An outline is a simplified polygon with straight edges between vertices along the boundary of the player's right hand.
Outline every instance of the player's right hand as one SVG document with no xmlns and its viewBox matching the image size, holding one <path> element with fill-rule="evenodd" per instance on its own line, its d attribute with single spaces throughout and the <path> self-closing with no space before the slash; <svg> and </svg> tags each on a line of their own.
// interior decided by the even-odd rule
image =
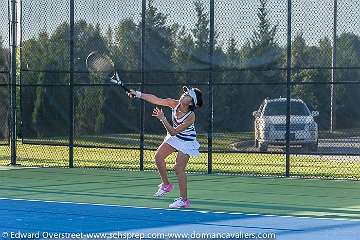
<svg viewBox="0 0 360 240">
<path fill-rule="evenodd" d="M 128 96 L 131 98 L 141 98 L 142 93 L 140 91 L 136 91 L 132 89 L 131 88 L 129 93 L 128 91 Z"/>
<path fill-rule="evenodd" d="M 134 98 L 136 95 L 136 91 L 132 89 L 130 89 L 130 90 L 127 94 L 129 98 Z"/>
</svg>

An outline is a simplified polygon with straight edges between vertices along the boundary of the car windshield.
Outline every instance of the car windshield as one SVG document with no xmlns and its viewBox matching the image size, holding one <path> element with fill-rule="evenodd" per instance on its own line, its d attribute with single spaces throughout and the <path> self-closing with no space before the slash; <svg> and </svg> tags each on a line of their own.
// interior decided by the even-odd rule
<svg viewBox="0 0 360 240">
<path fill-rule="evenodd" d="M 265 107 L 264 112 L 264 116 L 271 116 L 286 115 L 286 102 L 284 101 L 275 101 L 273 102 L 268 102 Z M 290 115 L 306 116 L 310 116 L 310 112 L 306 106 L 306 105 L 301 102 L 296 101 L 291 101 L 291 111 Z"/>
</svg>

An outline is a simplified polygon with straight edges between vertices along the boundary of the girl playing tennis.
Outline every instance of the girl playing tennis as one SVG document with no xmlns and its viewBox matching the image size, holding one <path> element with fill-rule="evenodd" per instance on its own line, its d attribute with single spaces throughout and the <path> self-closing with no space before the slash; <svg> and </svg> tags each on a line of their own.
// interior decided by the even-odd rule
<svg viewBox="0 0 360 240">
<path fill-rule="evenodd" d="M 152 116 L 156 117 L 163 125 L 167 132 L 167 135 L 162 143 L 158 148 L 155 155 L 155 160 L 162 182 L 159 186 L 158 191 L 153 195 L 156 197 L 162 197 L 173 190 L 173 184 L 170 183 L 168 178 L 165 159 L 174 152 L 177 152 L 176 161 L 174 168 L 178 181 L 180 192 L 180 198 L 176 199 L 173 203 L 168 206 L 171 208 L 187 208 L 191 205 L 187 195 L 187 179 L 185 170 L 190 156 L 199 156 L 199 144 L 196 138 L 196 133 L 194 125 L 195 121 L 195 115 L 194 110 L 202 106 L 202 94 L 200 90 L 196 88 L 183 87 L 183 93 L 179 100 L 169 98 L 163 99 L 154 95 L 132 90 L 128 93 L 129 97 L 136 97 L 156 105 L 168 107 L 172 108 L 172 126 L 165 116 L 162 109 L 157 107 L 153 111 Z"/>
</svg>

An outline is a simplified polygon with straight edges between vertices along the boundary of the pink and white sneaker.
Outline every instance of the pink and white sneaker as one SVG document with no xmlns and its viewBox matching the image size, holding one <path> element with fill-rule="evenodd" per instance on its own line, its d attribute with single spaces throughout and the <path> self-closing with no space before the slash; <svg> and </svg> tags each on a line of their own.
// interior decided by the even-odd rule
<svg viewBox="0 0 360 240">
<path fill-rule="evenodd" d="M 158 190 L 154 195 L 156 197 L 162 197 L 169 193 L 173 190 L 174 187 L 173 184 L 166 184 L 162 183 L 158 185 L 159 189 Z"/>
<path fill-rule="evenodd" d="M 169 208 L 188 208 L 190 205 L 190 201 L 188 199 L 184 200 L 184 199 L 180 197 L 180 198 L 175 199 L 175 201 L 173 203 L 169 205 Z"/>
</svg>

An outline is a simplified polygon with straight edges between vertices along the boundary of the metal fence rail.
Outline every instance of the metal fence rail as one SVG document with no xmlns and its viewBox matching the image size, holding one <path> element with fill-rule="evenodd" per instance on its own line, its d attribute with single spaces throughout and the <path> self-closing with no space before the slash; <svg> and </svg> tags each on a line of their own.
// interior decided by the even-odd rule
<svg viewBox="0 0 360 240">
<path fill-rule="evenodd" d="M 89 1 L 62 0 L 54 2 L 21 0 L 2 3 L 1 8 L 8 9 L 9 17 L 1 22 L 13 26 L 11 33 L 3 26 L 0 37 L 9 41 L 9 47 L 3 46 L 0 58 L 9 59 L 7 52 L 12 52 L 11 61 L 1 61 L 0 88 L 1 99 L 10 99 L 3 105 L 2 121 L 11 125 L 0 128 L 2 164 L 19 164 L 29 166 L 96 167 L 127 169 L 154 169 L 153 159 L 154 151 L 163 140 L 164 131 L 161 125 L 151 117 L 152 105 L 136 100 L 130 100 L 115 86 L 94 81 L 86 70 L 85 59 L 90 52 L 96 50 L 110 54 L 129 87 L 164 97 L 179 98 L 183 84 L 197 87 L 203 91 L 204 107 L 196 111 L 196 126 L 202 154 L 190 162 L 189 171 L 221 173 L 339 178 L 360 178 L 360 111 L 358 105 L 360 86 L 360 18 L 357 13 L 360 7 L 353 1 L 340 2 L 329 0 L 321 2 L 292 0 L 225 1 L 198 0 L 184 4 L 174 0 L 135 0 L 131 2 L 93 0 Z M 12 150 L 11 154 L 7 151 L 9 142 Z M 21 34 L 20 44 L 15 44 Z"/>
</svg>

